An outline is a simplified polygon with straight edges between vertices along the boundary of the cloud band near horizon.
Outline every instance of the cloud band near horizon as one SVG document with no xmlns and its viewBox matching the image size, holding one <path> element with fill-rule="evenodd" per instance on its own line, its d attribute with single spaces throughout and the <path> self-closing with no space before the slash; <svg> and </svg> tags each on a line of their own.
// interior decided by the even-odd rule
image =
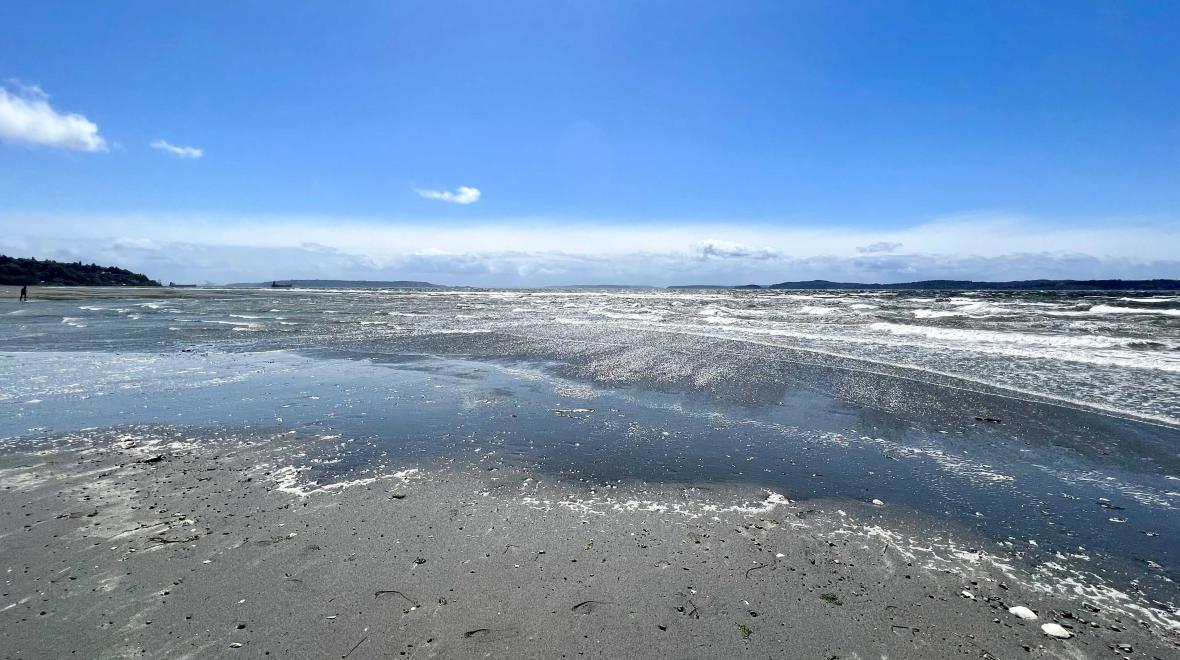
<svg viewBox="0 0 1180 660">
<path fill-rule="evenodd" d="M 825 279 L 841 281 L 890 282 L 935 279 L 1011 280 L 1015 279 L 1180 278 L 1180 261 L 1169 247 L 1180 243 L 1180 228 L 1173 223 L 1127 223 L 1123 228 L 1066 226 L 1013 217 L 967 216 L 889 230 L 778 227 L 703 223 L 675 225 L 603 225 L 564 222 L 506 221 L 474 225 L 317 218 L 277 219 L 118 217 L 45 217 L 34 215 L 0 215 L 0 252 L 16 256 L 93 261 L 130 268 L 162 280 L 220 283 L 288 278 L 375 279 L 421 279 L 443 284 L 483 286 L 544 286 L 568 284 L 766 284 L 789 280 Z"/>
</svg>

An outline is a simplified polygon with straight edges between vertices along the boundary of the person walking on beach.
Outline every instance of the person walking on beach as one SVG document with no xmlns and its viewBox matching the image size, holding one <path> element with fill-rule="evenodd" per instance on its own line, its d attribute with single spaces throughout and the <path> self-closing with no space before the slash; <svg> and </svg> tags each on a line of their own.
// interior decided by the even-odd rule
<svg viewBox="0 0 1180 660">
<path fill-rule="evenodd" d="M 27 286 L 22 286 L 20 291 L 19 298 L 19 302 L 27 302 Z"/>
</svg>

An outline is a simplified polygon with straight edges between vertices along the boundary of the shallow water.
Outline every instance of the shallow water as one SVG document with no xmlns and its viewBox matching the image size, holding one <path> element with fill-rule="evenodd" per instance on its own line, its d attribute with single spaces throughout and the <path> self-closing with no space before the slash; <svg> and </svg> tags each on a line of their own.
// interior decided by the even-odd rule
<svg viewBox="0 0 1180 660">
<path fill-rule="evenodd" d="M 340 291 L 330 290 L 202 290 L 163 300 L 36 301 L 26 306 L 0 306 L 0 341 L 9 350 L 84 349 L 139 351 L 195 346 L 226 350 L 317 349 L 327 347 L 365 354 L 386 352 L 408 339 L 480 332 L 508 338 L 528 338 L 531 348 L 565 350 L 561 342 L 624 343 L 637 349 L 695 341 L 694 346 L 721 347 L 729 339 L 745 345 L 806 351 L 809 360 L 854 359 L 860 369 L 906 366 L 925 376 L 954 376 L 971 387 L 997 387 L 1021 395 L 1045 397 L 1143 419 L 1180 426 L 1180 295 L 1143 293 L 875 292 L 463 290 Z M 629 372 L 627 364 L 612 365 L 611 380 L 624 383 L 650 374 Z M 758 378 L 747 370 L 733 378 Z M 724 363 L 714 368 L 722 376 Z"/>
<path fill-rule="evenodd" d="M 545 479 L 583 480 L 601 490 L 632 481 L 710 489 L 711 484 L 741 484 L 773 490 L 793 499 L 847 500 L 851 507 L 882 499 L 886 515 L 919 517 L 931 524 L 967 528 L 1038 570 L 1043 579 L 1101 584 L 1165 612 L 1173 609 L 1180 520 L 1180 299 L 1174 296 L 974 293 L 909 295 L 904 293 L 465 291 L 196 291 L 181 298 L 53 301 L 0 307 L 0 438 L 40 438 L 117 425 L 158 425 L 224 432 L 289 431 L 307 439 L 307 478 L 327 481 L 359 478 L 417 460 L 462 460 L 496 469 L 507 464 L 523 466 Z"/>
</svg>

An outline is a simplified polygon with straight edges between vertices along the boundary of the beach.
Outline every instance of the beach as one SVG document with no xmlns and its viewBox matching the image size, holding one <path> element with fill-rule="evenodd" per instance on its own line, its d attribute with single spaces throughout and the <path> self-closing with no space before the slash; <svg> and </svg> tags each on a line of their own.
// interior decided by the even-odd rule
<svg viewBox="0 0 1180 660">
<path fill-rule="evenodd" d="M 1135 322 L 1104 307 L 1170 311 L 1173 302 L 957 297 L 873 301 L 855 294 L 620 293 L 476 291 L 456 292 L 270 292 L 198 290 L 170 296 L 76 297 L 1 307 L 0 547 L 5 573 L 0 602 L 0 646 L 9 658 L 108 657 L 565 657 L 986 658 L 1175 657 L 1180 639 L 1174 563 L 1180 526 L 1170 316 L 1151 310 Z M 974 333 L 977 343 L 950 354 L 941 342 L 946 332 Z M 1012 304 L 1078 314 L 1013 319 Z M 1105 324 L 1079 333 L 1073 320 Z"/>
<path fill-rule="evenodd" d="M 6 657 L 579 657 L 878 657 L 1095 657 L 1115 650 L 1132 657 L 1168 657 L 1174 647 L 1131 618 L 1035 592 L 982 548 L 967 546 L 943 552 L 915 553 L 913 541 L 932 530 L 884 531 L 870 505 L 847 512 L 831 503 L 794 503 L 774 493 L 743 503 L 744 491 L 601 491 L 540 484 L 507 468 L 494 477 L 476 467 L 409 468 L 369 481 L 294 487 L 279 466 L 301 444 L 289 436 L 260 437 L 249 443 L 129 428 L 103 437 L 8 455 L 4 463 L 5 497 L 4 525 Z M 1048 638 L 1039 623 L 1064 623 L 1076 636 L 1068 640 Z M 1036 621 L 1025 621 L 1007 611 L 1018 604 L 1038 612 Z"/>
</svg>

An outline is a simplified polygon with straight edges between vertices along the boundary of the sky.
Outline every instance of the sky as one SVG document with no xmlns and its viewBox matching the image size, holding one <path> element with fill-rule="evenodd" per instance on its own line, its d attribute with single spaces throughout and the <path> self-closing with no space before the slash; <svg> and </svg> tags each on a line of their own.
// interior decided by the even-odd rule
<svg viewBox="0 0 1180 660">
<path fill-rule="evenodd" d="M 811 279 L 887 282 L 923 279 L 1180 277 L 1180 4 L 1165 2 L 507 2 L 91 2 L 0 2 L 0 253 L 121 265 L 165 281 L 216 283 L 294 278 L 405 279 L 482 286 L 537 286 L 583 284 L 739 284 Z"/>
</svg>

